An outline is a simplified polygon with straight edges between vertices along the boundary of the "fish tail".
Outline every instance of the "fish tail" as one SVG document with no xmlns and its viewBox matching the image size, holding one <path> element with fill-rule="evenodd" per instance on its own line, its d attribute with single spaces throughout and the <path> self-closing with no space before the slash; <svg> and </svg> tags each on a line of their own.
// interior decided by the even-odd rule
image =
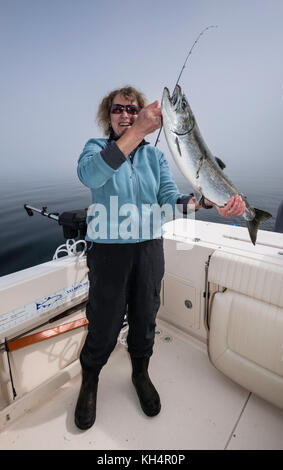
<svg viewBox="0 0 283 470">
<path fill-rule="evenodd" d="M 254 208 L 255 214 L 255 216 L 253 220 L 249 221 L 247 221 L 247 225 L 251 240 L 254 245 L 256 244 L 257 234 L 259 226 L 259 224 L 265 220 L 266 220 L 273 216 L 269 213 L 265 211 L 258 209 Z"/>
</svg>

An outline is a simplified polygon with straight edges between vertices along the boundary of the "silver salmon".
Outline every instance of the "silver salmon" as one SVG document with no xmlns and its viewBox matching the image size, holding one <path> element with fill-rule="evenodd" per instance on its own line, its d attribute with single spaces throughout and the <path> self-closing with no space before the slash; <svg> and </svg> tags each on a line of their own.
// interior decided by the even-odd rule
<svg viewBox="0 0 283 470">
<path fill-rule="evenodd" d="M 270 213 L 250 206 L 246 198 L 229 180 L 223 171 L 225 165 L 221 159 L 213 156 L 202 137 L 196 120 L 189 104 L 180 86 L 177 84 L 171 98 L 168 88 L 164 88 L 161 107 L 162 111 L 163 125 L 166 139 L 172 155 L 177 165 L 185 177 L 190 182 L 194 189 L 198 201 L 202 196 L 218 206 L 223 207 L 233 195 L 239 194 L 245 202 L 246 208 L 243 216 L 246 222 L 252 243 L 256 243 L 257 234 L 259 223 L 273 216 Z"/>
</svg>

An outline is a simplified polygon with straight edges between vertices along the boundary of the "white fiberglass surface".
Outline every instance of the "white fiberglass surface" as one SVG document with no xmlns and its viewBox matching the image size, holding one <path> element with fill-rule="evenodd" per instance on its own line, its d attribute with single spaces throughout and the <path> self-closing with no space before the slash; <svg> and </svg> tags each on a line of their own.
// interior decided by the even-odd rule
<svg viewBox="0 0 283 470">
<path fill-rule="evenodd" d="M 160 449 L 164 450 L 177 449 L 211 449 L 240 448 L 248 445 L 249 431 L 245 413 L 249 413 L 252 425 L 255 421 L 257 426 L 253 426 L 251 446 L 260 446 L 255 448 L 265 448 L 261 429 L 268 417 L 269 437 L 273 432 L 282 436 L 283 426 L 283 413 L 270 405 L 254 419 L 252 407 L 249 408 L 250 395 L 248 391 L 235 384 L 214 368 L 209 361 L 206 352 L 206 346 L 159 320 L 158 325 L 160 333 L 156 338 L 154 354 L 150 362 L 150 376 L 160 394 L 162 405 L 161 413 L 152 419 L 143 414 L 134 388 L 131 382 L 131 369 L 129 357 L 125 347 L 119 344 L 102 370 L 99 381 L 96 422 L 92 428 L 86 431 L 80 431 L 75 426 L 73 416 L 80 385 L 80 376 L 77 376 L 55 392 L 49 399 L 7 427 L 1 434 L 0 449 Z M 278 438 L 273 441 L 273 448 L 279 448 Z M 260 434 L 257 445 L 256 432 Z M 271 445 L 272 437 L 267 441 Z"/>
</svg>

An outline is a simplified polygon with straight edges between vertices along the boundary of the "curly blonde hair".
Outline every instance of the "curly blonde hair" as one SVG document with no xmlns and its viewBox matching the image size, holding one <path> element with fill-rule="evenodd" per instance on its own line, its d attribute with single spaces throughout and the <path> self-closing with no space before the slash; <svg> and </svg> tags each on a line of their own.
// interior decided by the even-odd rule
<svg viewBox="0 0 283 470">
<path fill-rule="evenodd" d="M 102 101 L 99 106 L 97 114 L 97 121 L 99 125 L 103 130 L 104 134 L 107 136 L 109 135 L 112 129 L 110 121 L 110 112 L 111 106 L 116 95 L 121 94 L 125 98 L 132 102 L 137 101 L 139 107 L 142 108 L 146 107 L 147 102 L 144 94 L 133 87 L 129 85 L 122 88 L 114 90 L 104 97 Z"/>
</svg>

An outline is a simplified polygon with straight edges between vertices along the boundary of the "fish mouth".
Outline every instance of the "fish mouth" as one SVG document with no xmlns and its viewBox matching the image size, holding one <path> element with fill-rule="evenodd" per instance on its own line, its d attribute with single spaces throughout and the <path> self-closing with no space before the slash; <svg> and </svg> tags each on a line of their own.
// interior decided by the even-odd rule
<svg viewBox="0 0 283 470">
<path fill-rule="evenodd" d="M 181 96 L 182 96 L 182 92 L 181 87 L 177 84 L 175 87 L 175 88 L 170 99 L 171 104 L 175 107 L 178 103 Z"/>
<path fill-rule="evenodd" d="M 182 91 L 180 86 L 178 85 L 176 85 L 171 97 L 170 94 L 169 89 L 166 87 L 164 88 L 162 100 L 162 106 L 163 108 L 169 105 L 171 105 L 169 107 L 173 108 L 175 111 L 180 101 L 181 98 L 182 100 Z"/>
</svg>

